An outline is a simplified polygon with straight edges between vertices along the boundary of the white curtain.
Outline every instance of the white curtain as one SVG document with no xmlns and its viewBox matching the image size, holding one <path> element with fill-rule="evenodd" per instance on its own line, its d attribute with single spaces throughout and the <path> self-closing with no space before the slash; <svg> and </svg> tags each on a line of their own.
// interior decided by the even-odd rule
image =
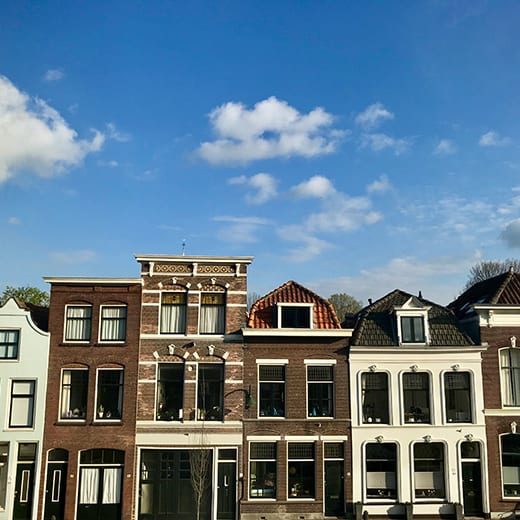
<svg viewBox="0 0 520 520">
<path fill-rule="evenodd" d="M 225 309 L 224 305 L 201 305 L 201 333 L 224 333 L 225 329 Z"/>
<path fill-rule="evenodd" d="M 179 305 L 161 305 L 161 333 L 181 333 L 185 332 L 186 314 L 186 307 L 183 303 Z"/>
<path fill-rule="evenodd" d="M 62 390 L 61 413 L 61 418 L 68 418 L 70 414 L 69 413 L 71 410 L 70 400 L 71 398 L 71 376 L 72 378 L 71 371 L 63 371 L 62 382 Z"/>
<path fill-rule="evenodd" d="M 126 307 L 103 307 L 102 314 L 102 321 L 101 340 L 109 340 L 124 341 L 126 334 Z"/>
<path fill-rule="evenodd" d="M 99 482 L 99 474 L 100 470 L 97 468 L 82 468 L 81 473 L 80 502 L 82 504 L 97 504 Z"/>
<path fill-rule="evenodd" d="M 104 471 L 102 503 L 105 504 L 116 504 L 120 502 L 121 486 L 121 482 L 122 468 L 106 468 Z"/>
<path fill-rule="evenodd" d="M 90 329 L 91 307 L 85 307 L 73 306 L 67 308 L 66 333 L 66 339 L 73 340 L 90 340 Z"/>
</svg>

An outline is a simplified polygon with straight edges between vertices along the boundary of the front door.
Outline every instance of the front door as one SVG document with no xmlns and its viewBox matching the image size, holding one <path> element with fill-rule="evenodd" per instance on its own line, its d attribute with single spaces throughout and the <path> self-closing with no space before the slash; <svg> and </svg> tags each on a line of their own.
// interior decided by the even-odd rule
<svg viewBox="0 0 520 520">
<path fill-rule="evenodd" d="M 483 511 L 482 498 L 481 468 L 480 461 L 463 461 L 462 465 L 463 489 L 464 515 L 469 516 L 481 516 Z"/>
<path fill-rule="evenodd" d="M 13 513 L 13 520 L 28 520 L 32 518 L 34 483 L 35 462 L 37 445 L 34 443 L 19 443 L 18 448 L 17 469 L 16 473 L 15 490 Z"/>
<path fill-rule="evenodd" d="M 35 463 L 24 463 L 18 462 L 17 466 L 14 507 L 13 520 L 30 520 L 32 513 L 34 478 Z"/>
<path fill-rule="evenodd" d="M 342 516 L 344 513 L 344 497 L 343 490 L 344 486 L 343 461 L 337 460 L 325 460 L 325 488 L 324 492 L 325 510 L 325 516 Z"/>
<path fill-rule="evenodd" d="M 235 520 L 236 498 L 236 463 L 227 461 L 219 461 L 218 466 L 218 480 L 217 503 L 217 520 Z"/>
<path fill-rule="evenodd" d="M 64 513 L 67 471 L 67 462 L 49 462 L 47 468 L 47 475 L 45 493 L 45 503 L 44 520 L 64 520 Z"/>
<path fill-rule="evenodd" d="M 121 499 L 122 467 L 102 467 L 82 467 L 80 474 L 80 488 L 77 518 L 79 520 L 119 520 L 121 517 Z"/>
</svg>

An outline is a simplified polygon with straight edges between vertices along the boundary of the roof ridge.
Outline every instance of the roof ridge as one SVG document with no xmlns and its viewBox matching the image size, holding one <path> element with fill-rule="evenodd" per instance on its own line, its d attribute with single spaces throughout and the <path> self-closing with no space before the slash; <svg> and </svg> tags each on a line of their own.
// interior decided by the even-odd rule
<svg viewBox="0 0 520 520">
<path fill-rule="evenodd" d="M 507 286 L 513 277 L 515 273 L 514 271 L 510 270 L 509 269 L 506 273 L 502 273 L 502 274 L 498 276 L 502 276 L 505 275 L 503 280 L 496 292 L 494 296 L 490 299 L 490 303 L 495 304 L 496 304 L 505 290 Z"/>
</svg>

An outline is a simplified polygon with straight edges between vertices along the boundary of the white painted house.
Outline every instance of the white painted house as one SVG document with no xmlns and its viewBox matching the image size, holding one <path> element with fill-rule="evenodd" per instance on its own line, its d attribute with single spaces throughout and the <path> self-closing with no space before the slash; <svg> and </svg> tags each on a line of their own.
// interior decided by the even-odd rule
<svg viewBox="0 0 520 520">
<path fill-rule="evenodd" d="M 28 520 L 37 518 L 38 483 L 40 479 L 41 451 L 43 434 L 49 343 L 49 335 L 47 331 L 47 320 L 46 309 L 24 304 L 11 297 L 0 309 L 0 503 L 0 520 Z"/>
<path fill-rule="evenodd" d="M 353 500 L 359 514 L 366 510 L 370 516 L 404 515 L 425 516 L 453 515 L 483 516 L 489 509 L 486 456 L 486 435 L 482 386 L 481 355 L 484 348 L 475 344 L 461 328 L 452 312 L 443 307 L 401 291 L 395 290 L 361 311 L 351 344 L 349 360 L 351 377 Z"/>
</svg>

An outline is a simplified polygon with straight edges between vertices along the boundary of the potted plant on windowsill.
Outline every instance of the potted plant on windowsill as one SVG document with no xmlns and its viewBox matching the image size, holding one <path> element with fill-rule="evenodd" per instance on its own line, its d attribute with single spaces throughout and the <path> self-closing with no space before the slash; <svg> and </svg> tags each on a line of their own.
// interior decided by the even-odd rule
<svg viewBox="0 0 520 520">
<path fill-rule="evenodd" d="M 97 414 L 98 414 L 98 418 L 103 418 L 104 416 L 104 407 L 101 403 L 98 407 Z"/>
</svg>

